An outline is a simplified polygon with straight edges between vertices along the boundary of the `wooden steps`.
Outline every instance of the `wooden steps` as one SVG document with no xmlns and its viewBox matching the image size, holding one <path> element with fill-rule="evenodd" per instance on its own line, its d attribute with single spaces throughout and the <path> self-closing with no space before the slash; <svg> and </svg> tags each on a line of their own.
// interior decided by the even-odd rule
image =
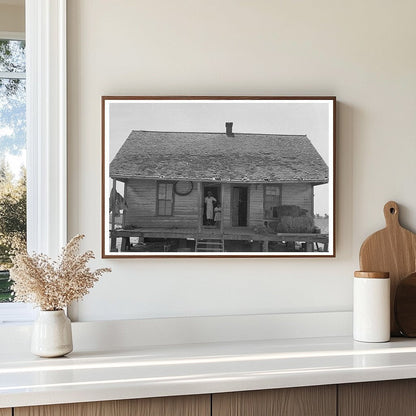
<svg viewBox="0 0 416 416">
<path fill-rule="evenodd" d="M 195 246 L 195 252 L 224 252 L 224 240 L 222 239 L 210 238 L 206 238 L 202 239 L 196 239 Z"/>
</svg>

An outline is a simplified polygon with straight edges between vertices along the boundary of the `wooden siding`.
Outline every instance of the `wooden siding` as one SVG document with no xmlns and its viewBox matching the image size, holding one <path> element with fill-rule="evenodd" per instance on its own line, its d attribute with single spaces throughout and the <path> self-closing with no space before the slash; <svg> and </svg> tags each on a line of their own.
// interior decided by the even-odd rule
<svg viewBox="0 0 416 416">
<path fill-rule="evenodd" d="M 282 205 L 297 205 L 306 210 L 311 214 L 313 214 L 313 188 L 311 184 L 281 184 L 281 201 Z M 260 184 L 250 184 L 249 219 L 249 226 L 253 227 L 256 226 L 263 226 L 265 221 L 264 208 L 264 185 Z"/>
<path fill-rule="evenodd" d="M 282 184 L 282 205 L 296 205 L 302 208 L 307 210 L 309 214 L 313 215 L 313 186 L 310 184 Z"/>
<path fill-rule="evenodd" d="M 173 194 L 173 216 L 159 216 L 156 211 L 157 203 L 157 180 L 149 180 L 129 179 L 126 183 L 125 195 L 128 208 L 124 218 L 124 226 L 172 228 L 198 228 L 203 210 L 203 201 L 198 191 L 198 184 L 194 182 L 194 187 L 190 194 L 184 196 Z M 313 186 L 309 184 L 282 184 L 282 205 L 297 205 L 313 214 Z M 262 226 L 264 222 L 264 184 L 243 184 L 248 186 L 248 227 Z M 233 184 L 223 183 L 221 193 L 223 227 L 228 228 L 232 226 L 231 209 L 231 199 Z"/>
<path fill-rule="evenodd" d="M 263 205 L 264 193 L 264 184 L 251 184 L 249 191 L 249 213 L 248 224 L 250 227 L 259 226 L 263 226 L 264 222 L 264 209 Z"/>
<path fill-rule="evenodd" d="M 149 227 L 180 227 L 198 227 L 198 204 L 200 204 L 196 183 L 190 194 L 183 196 L 174 193 L 173 198 L 173 215 L 169 216 L 160 216 L 156 214 L 157 198 L 157 180 L 133 180 L 129 179 L 126 184 L 126 200 L 128 207 L 124 221 L 124 226 Z"/>
</svg>

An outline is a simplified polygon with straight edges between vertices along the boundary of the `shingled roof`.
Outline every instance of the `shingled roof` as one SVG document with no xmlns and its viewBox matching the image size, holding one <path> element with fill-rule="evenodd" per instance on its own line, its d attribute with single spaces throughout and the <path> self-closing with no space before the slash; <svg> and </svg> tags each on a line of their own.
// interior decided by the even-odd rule
<svg viewBox="0 0 416 416">
<path fill-rule="evenodd" d="M 235 133 L 231 137 L 223 133 L 179 132 L 147 131 L 132 131 L 110 164 L 110 177 L 118 179 L 137 178 L 149 178 L 171 180 L 191 180 L 233 182 L 310 182 L 319 184 L 328 182 L 328 167 L 306 135 L 251 134 Z"/>
</svg>

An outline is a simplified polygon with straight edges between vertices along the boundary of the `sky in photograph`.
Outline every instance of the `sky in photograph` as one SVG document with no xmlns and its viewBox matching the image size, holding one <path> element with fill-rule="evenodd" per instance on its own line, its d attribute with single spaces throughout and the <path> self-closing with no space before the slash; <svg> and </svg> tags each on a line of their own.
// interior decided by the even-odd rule
<svg viewBox="0 0 416 416">
<path fill-rule="evenodd" d="M 233 133 L 258 133 L 300 135 L 307 135 L 310 140 L 327 164 L 331 167 L 331 156 L 332 149 L 327 145 L 332 142 L 332 134 L 328 126 L 332 120 L 332 108 L 324 101 L 301 102 L 295 101 L 250 101 L 197 102 L 193 101 L 157 102 L 131 101 L 127 102 L 113 101 L 109 103 L 109 132 L 110 136 L 109 159 L 111 161 L 132 130 L 195 132 L 225 132 L 225 122 L 233 122 Z M 329 212 L 329 198 L 331 198 L 328 185 L 320 185 L 315 187 L 315 213 L 324 214 Z"/>
</svg>

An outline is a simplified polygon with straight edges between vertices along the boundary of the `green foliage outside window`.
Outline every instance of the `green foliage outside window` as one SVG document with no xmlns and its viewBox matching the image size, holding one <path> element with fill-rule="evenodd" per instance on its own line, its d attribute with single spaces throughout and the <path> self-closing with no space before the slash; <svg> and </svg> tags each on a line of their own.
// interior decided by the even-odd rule
<svg viewBox="0 0 416 416">
<path fill-rule="evenodd" d="M 24 158 L 26 143 L 26 99 L 25 60 L 25 42 L 17 40 L 0 40 L 0 72 L 4 74 L 0 79 L 0 302 L 7 302 L 12 300 L 8 270 L 11 266 L 11 258 L 14 249 L 25 244 L 26 240 L 26 175 Z"/>
<path fill-rule="evenodd" d="M 0 165 L 0 263 L 0 302 L 7 302 L 11 300 L 12 296 L 10 289 L 11 282 L 9 280 L 9 275 L 7 269 L 11 268 L 11 257 L 15 248 L 20 247 L 25 244 L 26 238 L 26 176 L 23 169 L 19 180 L 15 182 L 5 162 Z"/>
</svg>

